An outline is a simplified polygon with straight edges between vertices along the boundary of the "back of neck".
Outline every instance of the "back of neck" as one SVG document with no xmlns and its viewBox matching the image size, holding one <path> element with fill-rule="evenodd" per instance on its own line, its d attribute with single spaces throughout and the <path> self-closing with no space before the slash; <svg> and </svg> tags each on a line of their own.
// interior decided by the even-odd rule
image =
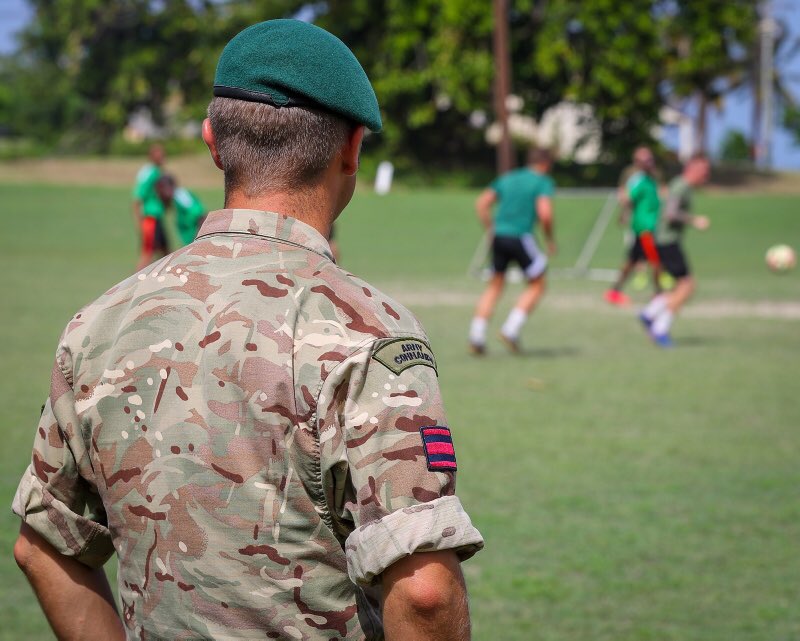
<svg viewBox="0 0 800 641">
<path fill-rule="evenodd" d="M 248 209 L 278 213 L 297 219 L 309 225 L 318 231 L 327 239 L 332 223 L 335 217 L 333 206 L 325 196 L 324 191 L 312 189 L 308 191 L 294 192 L 274 192 L 250 196 L 238 191 L 226 192 L 225 207 L 232 209 Z"/>
</svg>

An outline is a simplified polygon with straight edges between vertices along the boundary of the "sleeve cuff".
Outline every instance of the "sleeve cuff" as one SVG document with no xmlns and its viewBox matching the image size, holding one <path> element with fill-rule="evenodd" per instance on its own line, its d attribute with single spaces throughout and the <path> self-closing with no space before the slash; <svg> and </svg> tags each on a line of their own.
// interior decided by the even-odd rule
<svg viewBox="0 0 800 641">
<path fill-rule="evenodd" d="M 371 585 L 384 570 L 397 561 L 413 553 L 446 550 L 454 550 L 462 562 L 483 548 L 484 542 L 480 532 L 476 529 L 456 496 L 448 496 L 398 510 L 380 519 L 362 526 L 351 533 L 345 542 L 349 578 L 355 583 L 363 586 Z"/>
<path fill-rule="evenodd" d="M 29 466 L 19 485 L 12 504 L 12 511 L 22 518 L 25 523 L 44 539 L 63 556 L 71 557 L 92 568 L 101 567 L 115 552 L 108 528 L 70 510 L 68 506 L 54 497 Z"/>
</svg>

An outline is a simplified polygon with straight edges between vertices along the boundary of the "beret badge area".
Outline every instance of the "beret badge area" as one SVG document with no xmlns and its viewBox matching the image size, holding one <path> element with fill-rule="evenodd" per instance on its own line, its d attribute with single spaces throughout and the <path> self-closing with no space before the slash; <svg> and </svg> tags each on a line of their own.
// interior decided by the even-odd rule
<svg viewBox="0 0 800 641">
<path fill-rule="evenodd" d="M 296 107 L 321 109 L 367 127 L 373 131 L 381 131 L 382 125 L 379 105 L 372 86 L 363 68 L 353 53 L 339 38 L 317 26 L 294 19 L 276 19 L 251 25 L 232 38 L 225 47 L 219 58 L 214 81 L 214 95 L 246 101 L 258 102 L 278 107 Z"/>
<path fill-rule="evenodd" d="M 428 471 L 455 472 L 457 468 L 455 453 L 451 433 L 448 427 L 442 426 L 429 426 L 420 428 L 420 432 L 427 463 Z"/>
</svg>

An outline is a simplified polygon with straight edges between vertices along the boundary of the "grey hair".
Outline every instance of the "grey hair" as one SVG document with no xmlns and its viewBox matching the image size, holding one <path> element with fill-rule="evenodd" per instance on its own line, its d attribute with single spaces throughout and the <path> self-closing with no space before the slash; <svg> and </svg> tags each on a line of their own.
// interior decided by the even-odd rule
<svg viewBox="0 0 800 641">
<path fill-rule="evenodd" d="M 226 195 L 235 189 L 251 197 L 274 191 L 296 191 L 315 184 L 336 154 L 345 144 L 355 124 L 326 111 L 299 107 L 274 107 L 267 104 L 214 96 L 207 110 L 220 159 L 224 170 Z"/>
</svg>

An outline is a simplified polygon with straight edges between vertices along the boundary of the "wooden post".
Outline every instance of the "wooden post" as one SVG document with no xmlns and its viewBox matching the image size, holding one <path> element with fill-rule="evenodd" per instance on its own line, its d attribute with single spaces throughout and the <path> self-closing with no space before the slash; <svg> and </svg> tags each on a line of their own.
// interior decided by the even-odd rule
<svg viewBox="0 0 800 641">
<path fill-rule="evenodd" d="M 514 153 L 508 125 L 508 110 L 506 104 L 506 100 L 511 91 L 511 62 L 509 36 L 509 9 L 508 0 L 493 0 L 494 14 L 493 49 L 495 68 L 494 91 L 494 110 L 497 121 L 501 126 L 502 136 L 497 148 L 497 169 L 498 175 L 514 169 Z"/>
</svg>

